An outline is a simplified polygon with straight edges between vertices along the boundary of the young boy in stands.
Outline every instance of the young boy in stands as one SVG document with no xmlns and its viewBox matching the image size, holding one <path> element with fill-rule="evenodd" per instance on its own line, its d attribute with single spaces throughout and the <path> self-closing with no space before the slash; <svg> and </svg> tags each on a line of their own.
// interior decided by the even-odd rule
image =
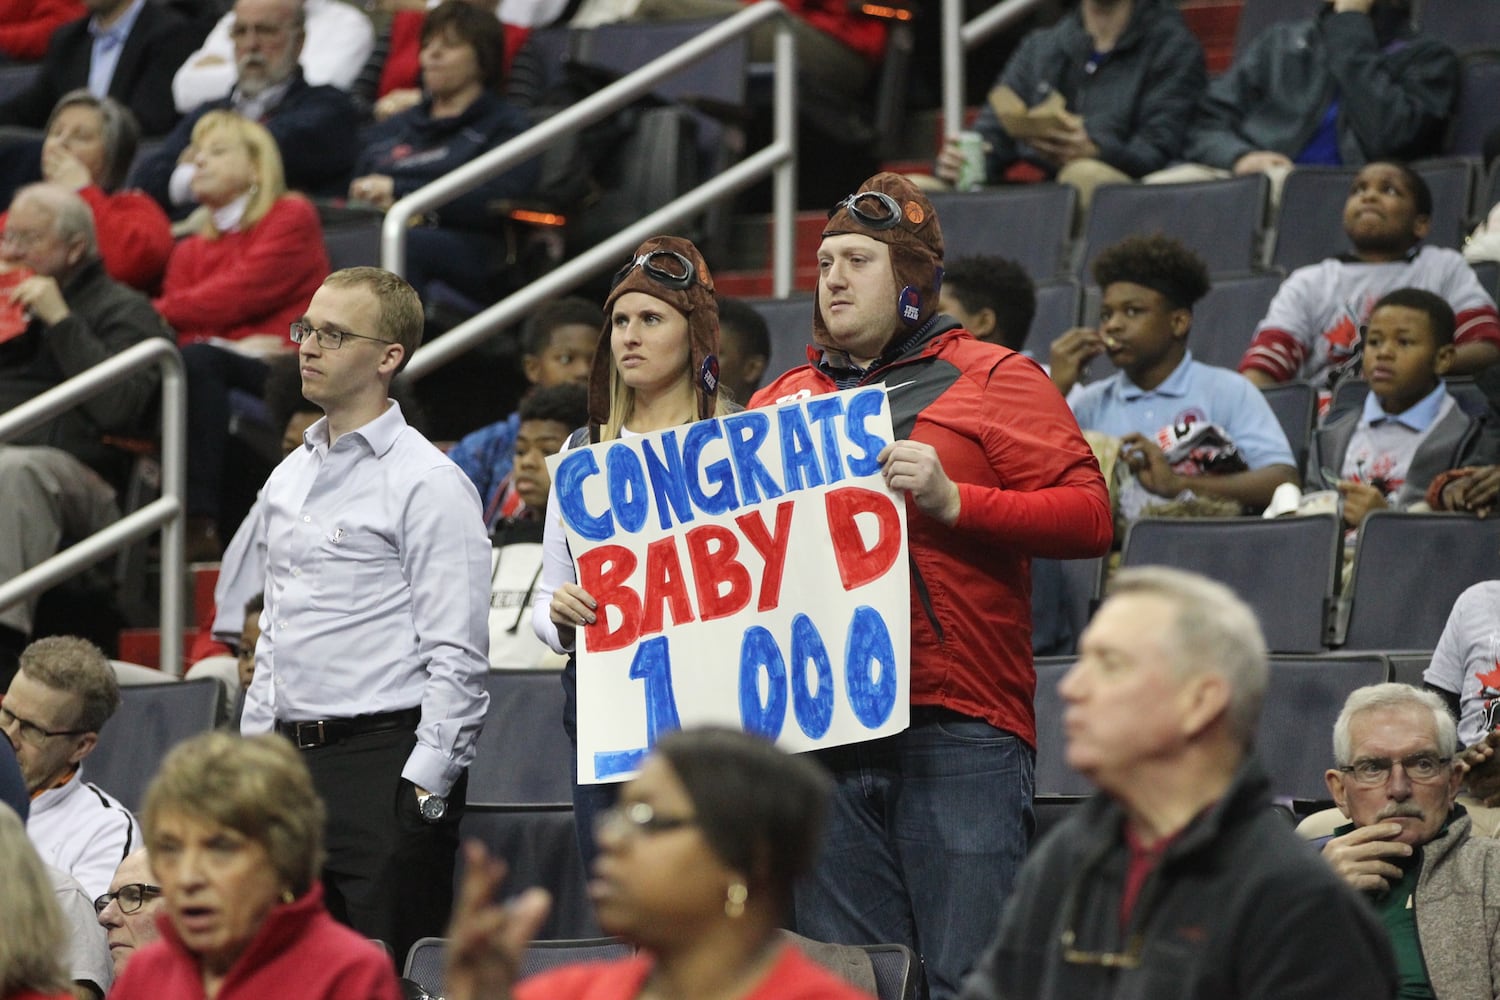
<svg viewBox="0 0 1500 1000">
<path fill-rule="evenodd" d="M 1020 265 L 1006 258 L 993 255 L 970 255 L 957 259 L 945 268 L 939 299 L 939 310 L 955 318 L 977 339 L 1021 351 L 1030 329 L 1036 310 L 1036 293 L 1033 281 Z"/>
<path fill-rule="evenodd" d="M 534 389 L 521 400 L 510 483 L 523 504 L 518 511 L 501 522 L 491 534 L 492 558 L 489 655 L 491 668 L 562 668 L 565 660 L 537 638 L 529 622 L 532 593 L 542 567 L 542 534 L 551 481 L 545 459 L 557 453 L 574 430 L 587 424 L 587 387 L 574 381 Z"/>
<path fill-rule="evenodd" d="M 1457 316 L 1450 367 L 1451 374 L 1471 374 L 1500 359 L 1500 314 L 1462 255 L 1452 249 L 1421 245 L 1429 229 L 1433 198 L 1425 181 L 1409 167 L 1395 162 L 1374 162 L 1363 167 L 1356 176 L 1344 207 L 1343 226 L 1355 252 L 1296 269 L 1283 283 L 1238 367 L 1253 383 L 1263 387 L 1302 378 L 1326 389 L 1344 372 L 1358 366 L 1360 328 L 1366 323 L 1373 303 L 1387 292 L 1406 287 L 1425 289 L 1445 299 Z"/>
<path fill-rule="evenodd" d="M 544 305 L 525 321 L 522 336 L 522 361 L 524 376 L 534 386 L 551 386 L 566 382 L 587 384 L 594 351 L 604 320 L 599 306 L 579 297 L 568 297 Z M 484 505 L 485 525 L 490 529 L 519 510 L 522 502 L 511 482 L 516 436 L 521 420 L 518 410 L 505 419 L 477 430 L 460 439 L 447 453 L 474 483 Z"/>
<path fill-rule="evenodd" d="M 720 334 L 719 373 L 721 392 L 727 389 L 735 402 L 744 405 L 760 385 L 766 374 L 771 350 L 769 330 L 766 321 L 753 307 L 739 299 L 718 297 Z"/>
<path fill-rule="evenodd" d="M 1119 438 L 1119 459 L 1133 472 L 1139 489 L 1127 482 L 1120 501 L 1123 514 L 1134 518 L 1148 504 L 1194 497 L 1219 498 L 1248 511 L 1265 508 L 1277 486 L 1298 481 L 1295 460 L 1282 429 L 1260 391 L 1238 373 L 1193 361 L 1187 342 L 1192 323 L 1192 307 L 1211 287 L 1206 267 L 1198 257 L 1176 240 L 1159 235 L 1129 238 L 1099 254 L 1092 270 L 1102 291 L 1100 327 L 1071 330 L 1053 345 L 1050 376 L 1066 397 L 1074 387 L 1080 367 L 1097 354 L 1106 353 L 1121 371 L 1109 378 L 1080 389 L 1068 399 L 1081 428 Z"/>
<path fill-rule="evenodd" d="M 1362 371 L 1371 388 L 1362 408 L 1339 412 L 1313 434 L 1307 470 L 1308 489 L 1337 489 L 1343 497 L 1344 522 L 1355 529 L 1370 511 L 1387 508 L 1404 509 L 1422 499 L 1429 483 L 1442 471 L 1464 465 L 1479 438 L 1480 422 L 1462 410 L 1440 380 L 1452 367 L 1456 316 L 1443 297 L 1418 288 L 1401 288 L 1387 294 L 1374 305 L 1363 341 Z"/>
</svg>

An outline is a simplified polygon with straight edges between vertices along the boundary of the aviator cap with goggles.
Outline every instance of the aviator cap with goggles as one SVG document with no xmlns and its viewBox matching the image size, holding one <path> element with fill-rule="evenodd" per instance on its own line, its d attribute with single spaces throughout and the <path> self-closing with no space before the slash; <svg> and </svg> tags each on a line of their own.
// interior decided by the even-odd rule
<svg viewBox="0 0 1500 1000">
<path fill-rule="evenodd" d="M 884 171 L 873 176 L 831 210 L 822 237 L 857 233 L 889 246 L 897 290 L 896 310 L 904 329 L 916 329 L 937 312 L 938 293 L 941 285 L 944 243 L 937 215 L 927 196 L 902 175 Z M 814 329 L 820 340 L 826 335 L 820 307 L 814 310 Z"/>
<path fill-rule="evenodd" d="M 626 292 L 641 292 L 669 304 L 687 318 L 690 345 L 690 364 L 698 405 L 698 420 L 713 416 L 717 409 L 719 328 L 713 278 L 700 252 L 692 242 L 681 237 L 660 236 L 645 240 L 613 278 L 611 290 L 604 304 L 605 326 L 594 356 L 589 392 L 590 440 L 598 441 L 599 428 L 609 420 L 612 359 L 610 339 L 611 317 L 614 304 Z"/>
</svg>

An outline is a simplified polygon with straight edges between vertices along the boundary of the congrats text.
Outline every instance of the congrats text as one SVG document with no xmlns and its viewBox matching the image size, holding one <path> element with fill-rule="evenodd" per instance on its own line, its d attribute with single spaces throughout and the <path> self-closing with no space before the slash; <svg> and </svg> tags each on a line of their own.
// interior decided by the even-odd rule
<svg viewBox="0 0 1500 1000">
<path fill-rule="evenodd" d="M 904 501 L 885 487 L 875 456 L 894 438 L 885 389 L 875 386 L 822 396 L 568 451 L 548 460 L 579 583 L 598 603 L 595 623 L 578 632 L 579 781 L 591 783 L 627 779 L 659 736 L 684 725 L 719 723 L 762 734 L 797 752 L 872 739 L 905 730 L 909 717 L 909 592 Z"/>
</svg>

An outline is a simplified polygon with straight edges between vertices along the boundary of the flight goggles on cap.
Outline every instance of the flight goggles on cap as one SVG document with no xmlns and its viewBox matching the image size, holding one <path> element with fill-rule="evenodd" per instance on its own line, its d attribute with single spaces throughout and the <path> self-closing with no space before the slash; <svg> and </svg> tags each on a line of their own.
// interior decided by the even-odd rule
<svg viewBox="0 0 1500 1000">
<path fill-rule="evenodd" d="M 639 267 L 655 282 L 670 289 L 687 290 L 693 285 L 697 277 L 694 263 L 687 256 L 672 250 L 658 249 L 644 253 L 622 267 L 615 275 L 611 284 L 612 289 L 620 284 L 634 268 Z"/>
<path fill-rule="evenodd" d="M 900 222 L 903 216 L 901 208 L 897 201 L 889 195 L 879 191 L 866 191 L 850 195 L 827 212 L 830 219 L 842 209 L 847 208 L 852 216 L 860 223 L 870 229 L 879 231 L 895 228 Z"/>
</svg>

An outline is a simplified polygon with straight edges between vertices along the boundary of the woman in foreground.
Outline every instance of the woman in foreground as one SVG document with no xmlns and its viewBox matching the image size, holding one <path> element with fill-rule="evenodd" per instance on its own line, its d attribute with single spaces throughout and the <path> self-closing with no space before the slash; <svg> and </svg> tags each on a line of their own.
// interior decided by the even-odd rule
<svg viewBox="0 0 1500 1000">
<path fill-rule="evenodd" d="M 320 875 L 323 858 L 324 808 L 313 789 L 307 767 L 288 741 L 278 736 L 239 737 L 215 731 L 181 743 L 166 757 L 146 796 L 143 823 L 152 868 L 165 900 L 161 939 L 137 951 L 110 993 L 111 1000 L 198 1000 L 202 998 L 261 1000 L 396 1000 L 401 996 L 390 958 L 380 946 L 334 921 L 324 906 Z"/>
<path fill-rule="evenodd" d="M 829 789 L 829 777 L 811 760 L 783 753 L 761 738 L 730 730 L 708 728 L 671 733 L 658 743 L 635 778 L 624 786 L 617 807 L 598 815 L 596 835 L 600 852 L 589 887 L 601 928 L 641 949 L 632 959 L 567 966 L 515 983 L 522 955 L 548 909 L 546 892 L 532 888 L 507 906 L 493 901 L 505 868 L 474 843 L 466 844 L 467 868 L 449 935 L 446 1000 L 626 1000 L 643 997 L 670 1000 L 868 1000 L 867 996 L 813 963 L 777 933 L 796 878 L 810 867 L 818 847 Z"/>
</svg>

